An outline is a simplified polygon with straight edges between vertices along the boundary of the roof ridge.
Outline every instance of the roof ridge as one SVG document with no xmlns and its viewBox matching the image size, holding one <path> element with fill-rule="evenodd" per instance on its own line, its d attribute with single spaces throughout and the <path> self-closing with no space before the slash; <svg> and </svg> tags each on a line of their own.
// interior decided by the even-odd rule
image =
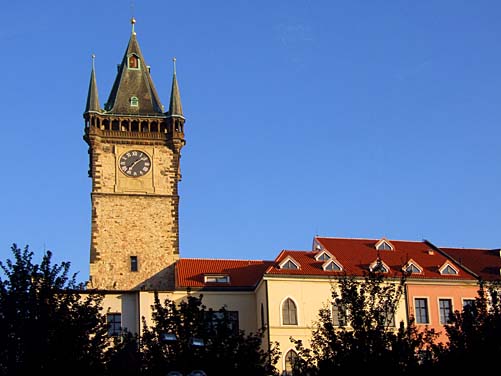
<svg viewBox="0 0 501 376">
<path fill-rule="evenodd" d="M 368 238 L 348 237 L 339 237 L 319 236 L 318 235 L 314 237 L 320 239 L 327 239 L 348 240 L 361 240 L 378 241 L 382 239 L 384 239 L 391 242 L 396 241 L 401 242 L 420 243 L 424 243 L 424 240 L 413 240 L 395 239 L 386 237 L 374 238 Z"/>
<path fill-rule="evenodd" d="M 188 260 L 199 261 L 203 260 L 214 261 L 229 261 L 254 262 L 275 262 L 271 260 L 246 259 L 236 259 L 216 258 L 192 258 L 186 257 L 188 258 L 180 258 L 179 261 L 184 260 Z"/>
<path fill-rule="evenodd" d="M 481 250 L 486 251 L 490 250 L 494 251 L 496 250 L 500 250 L 500 248 L 485 248 L 467 247 L 460 247 L 442 246 L 437 246 L 438 248 L 443 249 L 447 249 L 466 250 Z"/>
</svg>

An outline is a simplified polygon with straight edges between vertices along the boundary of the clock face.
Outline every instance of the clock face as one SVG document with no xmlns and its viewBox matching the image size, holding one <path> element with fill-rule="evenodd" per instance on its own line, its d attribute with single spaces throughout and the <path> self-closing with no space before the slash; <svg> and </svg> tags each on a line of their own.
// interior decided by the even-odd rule
<svg viewBox="0 0 501 376">
<path fill-rule="evenodd" d="M 126 175 L 132 177 L 138 177 L 146 175 L 150 171 L 151 167 L 151 160 L 149 156 L 145 153 L 141 151 L 137 150 L 131 150 L 124 153 L 120 158 L 120 170 Z"/>
</svg>

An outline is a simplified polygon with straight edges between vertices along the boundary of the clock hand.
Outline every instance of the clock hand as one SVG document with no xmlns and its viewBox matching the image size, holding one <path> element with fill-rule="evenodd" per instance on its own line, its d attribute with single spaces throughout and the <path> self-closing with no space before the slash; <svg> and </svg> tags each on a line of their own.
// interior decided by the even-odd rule
<svg viewBox="0 0 501 376">
<path fill-rule="evenodd" d="M 140 158 L 135 161 L 130 165 L 128 169 L 130 170 L 141 161 L 147 160 L 146 159 L 146 157 L 141 157 L 143 158 Z"/>
</svg>

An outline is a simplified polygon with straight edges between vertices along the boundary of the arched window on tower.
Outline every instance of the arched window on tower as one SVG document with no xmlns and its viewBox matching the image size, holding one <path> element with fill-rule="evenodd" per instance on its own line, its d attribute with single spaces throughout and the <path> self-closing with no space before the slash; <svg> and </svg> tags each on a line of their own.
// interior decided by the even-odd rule
<svg viewBox="0 0 501 376">
<path fill-rule="evenodd" d="M 282 303 L 282 321 L 283 325 L 297 325 L 297 310 L 296 305 L 292 299 L 288 298 Z"/>
<path fill-rule="evenodd" d="M 128 57 L 128 68 L 131 69 L 139 69 L 139 58 L 135 55 L 133 54 Z"/>
</svg>

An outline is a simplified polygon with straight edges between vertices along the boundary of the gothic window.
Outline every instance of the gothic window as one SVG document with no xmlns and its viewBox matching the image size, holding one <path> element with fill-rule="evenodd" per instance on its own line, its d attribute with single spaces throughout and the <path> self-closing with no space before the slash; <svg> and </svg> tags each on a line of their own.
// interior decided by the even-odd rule
<svg viewBox="0 0 501 376">
<path fill-rule="evenodd" d="M 285 325 L 297 325 L 297 310 L 296 305 L 292 299 L 288 298 L 282 303 L 282 323 Z"/>
<path fill-rule="evenodd" d="M 130 106 L 133 107 L 138 107 L 139 103 L 139 101 L 137 97 L 136 96 L 132 96 L 130 99 Z"/>
<path fill-rule="evenodd" d="M 297 355 L 295 351 L 293 350 L 289 350 L 286 354 L 284 360 L 284 370 L 286 375 L 292 375 L 293 373 L 295 363 L 297 360 Z"/>
</svg>

